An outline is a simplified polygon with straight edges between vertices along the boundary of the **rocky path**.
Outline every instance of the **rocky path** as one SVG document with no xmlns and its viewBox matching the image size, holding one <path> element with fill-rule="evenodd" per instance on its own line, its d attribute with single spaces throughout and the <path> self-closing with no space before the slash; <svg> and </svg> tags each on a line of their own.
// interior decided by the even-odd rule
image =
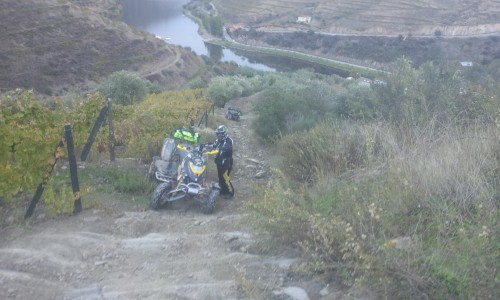
<svg viewBox="0 0 500 300">
<path fill-rule="evenodd" d="M 102 207 L 84 210 L 81 214 L 42 221 L 31 225 L 11 226 L 0 230 L 0 299 L 176 299 L 269 299 L 270 295 L 279 299 L 315 299 L 313 295 L 300 288 L 287 286 L 287 274 L 291 265 L 297 262 L 296 258 L 284 256 L 275 257 L 262 255 L 241 209 L 242 204 L 250 198 L 252 185 L 266 183 L 270 174 L 270 167 L 263 149 L 254 140 L 250 126 L 251 115 L 247 114 L 239 122 L 227 121 L 232 136 L 236 144 L 236 166 L 232 176 L 237 194 L 233 200 L 220 199 L 213 215 L 204 215 L 197 204 L 188 202 L 175 203 L 172 208 L 153 212 L 142 205 L 130 205 L 130 201 L 102 201 Z"/>
</svg>

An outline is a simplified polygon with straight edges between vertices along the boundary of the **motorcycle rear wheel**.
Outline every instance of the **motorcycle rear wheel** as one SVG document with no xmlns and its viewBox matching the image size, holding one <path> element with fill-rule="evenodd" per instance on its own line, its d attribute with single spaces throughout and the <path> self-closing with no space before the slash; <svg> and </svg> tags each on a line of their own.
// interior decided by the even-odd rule
<svg viewBox="0 0 500 300">
<path fill-rule="evenodd" d="M 220 193 L 220 191 L 219 189 L 213 188 L 210 192 L 206 200 L 203 204 L 202 209 L 205 214 L 212 214 L 215 208 L 216 202 L 218 197 Z"/>
<path fill-rule="evenodd" d="M 161 208 L 163 205 L 161 201 L 163 196 L 168 192 L 170 191 L 172 187 L 171 183 L 163 182 L 158 185 L 155 189 L 152 196 L 151 207 L 153 210 L 157 210 Z"/>
</svg>

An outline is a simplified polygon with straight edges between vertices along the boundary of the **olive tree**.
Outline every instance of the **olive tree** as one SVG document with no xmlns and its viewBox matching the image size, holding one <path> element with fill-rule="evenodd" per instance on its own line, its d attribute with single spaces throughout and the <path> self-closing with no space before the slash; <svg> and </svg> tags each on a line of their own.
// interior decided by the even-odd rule
<svg viewBox="0 0 500 300">
<path fill-rule="evenodd" d="M 208 89 L 208 93 L 210 97 L 216 106 L 220 107 L 224 107 L 227 102 L 231 99 L 236 98 L 242 96 L 243 88 L 239 81 L 233 77 L 225 76 L 221 76 L 213 79 L 209 85 Z"/>
<path fill-rule="evenodd" d="M 143 79 L 136 74 L 126 71 L 119 71 L 110 75 L 102 84 L 98 90 L 107 98 L 112 98 L 115 103 L 126 105 L 130 105 L 142 101 L 149 91 L 149 86 L 151 85 L 147 80 Z"/>
</svg>

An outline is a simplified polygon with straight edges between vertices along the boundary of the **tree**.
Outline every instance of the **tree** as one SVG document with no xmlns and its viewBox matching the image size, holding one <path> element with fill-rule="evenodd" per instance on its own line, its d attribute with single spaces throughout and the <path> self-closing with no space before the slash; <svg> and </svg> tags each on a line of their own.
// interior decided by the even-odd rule
<svg viewBox="0 0 500 300">
<path fill-rule="evenodd" d="M 218 16 L 205 15 L 201 15 L 200 18 L 201 18 L 203 27 L 211 34 L 215 36 L 221 37 L 223 34 L 223 24 L 222 19 Z"/>
<path fill-rule="evenodd" d="M 419 123 L 427 112 L 427 105 L 421 87 L 421 83 L 418 77 L 418 71 L 414 69 L 410 60 L 406 58 L 400 58 L 393 64 L 391 72 L 387 77 L 386 84 L 374 87 L 378 98 L 377 100 L 380 104 L 380 112 L 385 118 L 394 122 L 406 122 L 409 124 L 414 124 Z"/>
<path fill-rule="evenodd" d="M 223 36 L 223 23 L 221 18 L 217 16 L 210 16 L 209 20 L 210 24 L 210 31 L 212 35 L 220 37 Z"/>
<path fill-rule="evenodd" d="M 149 91 L 149 86 L 153 86 L 144 79 L 133 73 L 126 71 L 119 71 L 111 74 L 101 86 L 98 90 L 107 98 L 112 98 L 115 103 L 126 105 L 133 104 L 142 101 Z"/>
<path fill-rule="evenodd" d="M 221 76 L 222 77 L 217 77 L 212 80 L 210 84 L 208 89 L 208 93 L 210 97 L 216 106 L 220 107 L 224 107 L 227 101 L 234 98 L 242 96 L 243 88 L 237 79 L 236 81 L 233 77 Z"/>
</svg>

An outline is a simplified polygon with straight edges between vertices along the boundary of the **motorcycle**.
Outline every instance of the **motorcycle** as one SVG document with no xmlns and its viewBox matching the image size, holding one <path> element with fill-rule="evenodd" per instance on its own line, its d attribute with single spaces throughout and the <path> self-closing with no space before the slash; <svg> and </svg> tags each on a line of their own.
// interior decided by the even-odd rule
<svg viewBox="0 0 500 300">
<path fill-rule="evenodd" d="M 154 157 L 149 169 L 149 177 L 159 182 L 152 195 L 151 208 L 155 210 L 159 209 L 169 203 L 189 198 L 194 199 L 200 202 L 202 206 L 202 210 L 205 214 L 209 214 L 213 213 L 218 198 L 220 193 L 220 189 L 217 183 L 207 183 L 207 154 L 212 154 L 211 149 L 202 145 L 196 147 L 187 143 L 179 143 L 174 139 L 166 138 L 162 148 L 161 157 Z"/>
<path fill-rule="evenodd" d="M 239 110 L 229 107 L 228 108 L 225 115 L 226 119 L 232 120 L 239 121 L 241 114 L 241 112 Z"/>
</svg>

